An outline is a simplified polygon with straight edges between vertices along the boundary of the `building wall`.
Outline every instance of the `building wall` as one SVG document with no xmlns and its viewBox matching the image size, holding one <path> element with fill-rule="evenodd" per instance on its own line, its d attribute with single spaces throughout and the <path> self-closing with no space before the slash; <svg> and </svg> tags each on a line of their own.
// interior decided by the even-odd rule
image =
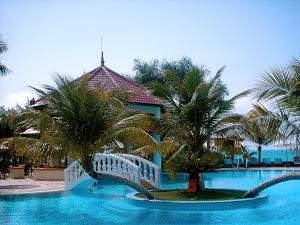
<svg viewBox="0 0 300 225">
<path fill-rule="evenodd" d="M 161 117 L 161 108 L 160 106 L 142 105 L 128 105 L 129 110 L 130 109 L 142 111 L 142 112 L 154 115 L 156 119 L 157 118 L 160 119 Z M 155 152 L 153 155 L 153 163 L 157 165 L 161 168 L 162 166 L 161 158 L 161 154 L 159 152 Z M 154 134 L 153 136 L 155 140 L 159 142 L 160 140 L 160 135 Z"/>
</svg>

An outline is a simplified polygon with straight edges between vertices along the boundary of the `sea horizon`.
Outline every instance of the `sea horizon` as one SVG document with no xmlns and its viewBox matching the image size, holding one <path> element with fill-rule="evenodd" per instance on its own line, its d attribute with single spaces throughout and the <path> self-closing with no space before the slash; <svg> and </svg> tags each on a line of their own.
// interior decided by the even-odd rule
<svg viewBox="0 0 300 225">
<path fill-rule="evenodd" d="M 300 156 L 300 152 L 299 150 L 297 151 L 293 149 L 276 149 L 272 148 L 274 149 L 262 149 L 261 152 L 261 159 L 266 158 L 270 158 L 271 161 L 274 161 L 275 158 L 281 158 L 283 162 L 284 161 L 294 161 L 294 157 L 299 156 Z M 258 149 L 250 149 L 246 151 L 249 153 L 253 153 L 251 152 L 257 153 L 257 154 L 252 155 L 252 157 L 258 158 Z M 235 155 L 235 158 L 242 158 L 242 155 Z"/>
</svg>

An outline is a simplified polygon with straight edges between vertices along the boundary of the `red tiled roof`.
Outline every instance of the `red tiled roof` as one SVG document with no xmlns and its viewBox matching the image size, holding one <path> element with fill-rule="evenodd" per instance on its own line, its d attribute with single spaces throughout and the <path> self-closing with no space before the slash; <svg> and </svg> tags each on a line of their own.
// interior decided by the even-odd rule
<svg viewBox="0 0 300 225">
<path fill-rule="evenodd" d="M 106 87 L 108 91 L 113 90 L 119 88 L 130 91 L 128 97 L 128 101 L 135 104 L 154 105 L 163 106 L 163 102 L 149 93 L 149 92 L 139 85 L 127 78 L 123 76 L 108 68 L 104 64 L 103 53 L 102 51 L 101 66 L 87 73 L 89 77 L 88 85 L 92 88 L 96 88 L 100 86 Z M 33 107 L 45 106 L 47 103 L 42 99 L 38 99 L 35 104 L 31 105 Z M 75 82 L 80 81 L 83 77 L 79 77 Z"/>
<path fill-rule="evenodd" d="M 128 98 L 128 101 L 132 103 L 139 104 L 157 105 L 161 106 L 164 104 L 160 100 L 153 96 L 146 90 L 141 86 L 132 81 L 125 77 L 108 68 L 102 62 L 101 66 L 87 73 L 90 76 L 89 81 L 89 87 L 94 88 L 104 85 L 109 90 L 113 90 L 117 88 L 121 88 L 130 91 Z"/>
</svg>

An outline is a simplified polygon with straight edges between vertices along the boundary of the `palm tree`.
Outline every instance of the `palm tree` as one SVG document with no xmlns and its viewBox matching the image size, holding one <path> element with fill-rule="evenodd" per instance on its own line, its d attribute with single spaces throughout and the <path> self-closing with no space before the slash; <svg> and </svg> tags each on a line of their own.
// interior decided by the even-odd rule
<svg viewBox="0 0 300 225">
<path fill-rule="evenodd" d="M 256 88 L 253 89 L 254 93 L 254 97 L 259 101 L 264 101 L 274 107 L 268 112 L 268 116 L 264 115 L 264 118 L 268 125 L 268 128 L 281 134 L 282 139 L 295 139 L 297 143 L 299 143 L 300 135 L 300 62 L 297 58 L 292 58 L 287 67 L 275 67 L 270 70 L 265 72 L 260 78 L 257 83 Z"/>
<path fill-rule="evenodd" d="M 155 81 L 160 82 L 164 82 L 163 77 L 163 70 L 161 64 L 158 60 L 153 60 L 152 62 L 148 63 L 144 62 L 139 59 L 134 59 L 134 66 L 133 68 L 136 72 L 135 76 L 133 78 L 134 81 L 140 84 L 146 84 L 146 83 Z"/>
<path fill-rule="evenodd" d="M 167 112 L 163 115 L 160 126 L 160 133 L 164 139 L 169 137 L 177 144 L 177 148 L 175 152 L 167 161 L 164 166 L 164 169 L 176 172 L 185 172 L 190 174 L 190 182 L 195 179 L 197 183 L 196 191 L 205 189 L 202 173 L 208 170 L 215 168 L 222 160 L 222 155 L 212 150 L 210 146 L 210 141 L 212 137 L 217 137 L 223 135 L 234 123 L 240 119 L 240 115 L 231 114 L 230 111 L 233 107 L 236 99 L 248 93 L 244 92 L 228 100 L 224 99 L 228 93 L 226 86 L 221 82 L 221 75 L 225 67 L 223 67 L 209 80 L 205 79 L 209 72 L 204 68 L 192 67 L 186 73 L 183 77 L 178 76 L 179 73 L 174 69 L 166 70 L 164 75 L 165 83 L 152 82 L 148 86 L 153 92 L 153 94 L 165 100 Z"/>
<path fill-rule="evenodd" d="M 20 119 L 20 115 L 21 113 L 24 109 L 20 107 L 14 108 L 6 108 L 2 105 L 0 108 L 0 139 L 15 136 L 20 132 L 22 131 L 22 127 L 19 125 Z M 12 152 L 9 150 L 5 144 L 1 144 L 1 141 L 0 144 L 0 158 L 1 156 L 0 163 L 0 169 L 6 171 L 9 169 L 10 164 L 9 160 L 11 157 Z"/>
<path fill-rule="evenodd" d="M 135 76 L 133 77 L 134 81 L 140 84 L 146 84 L 152 82 L 165 83 L 165 74 L 168 70 L 168 72 L 173 71 L 173 73 L 176 73 L 177 77 L 181 79 L 181 80 L 184 78 L 188 71 L 195 67 L 192 62 L 192 60 L 184 56 L 181 60 L 177 61 L 164 61 L 160 62 L 156 59 L 148 63 L 144 62 L 139 59 L 135 59 L 134 62 L 134 68 L 133 68 L 136 72 Z"/>
<path fill-rule="evenodd" d="M 140 128 L 151 126 L 147 121 L 147 116 L 143 114 L 135 114 L 126 110 L 124 103 L 125 99 L 124 94 L 124 90 L 107 91 L 103 86 L 96 89 L 89 89 L 87 79 L 84 79 L 80 82 L 75 82 L 68 78 L 58 76 L 54 79 L 56 87 L 45 85 L 43 90 L 34 88 L 41 98 L 47 101 L 48 107 L 43 111 L 34 110 L 28 113 L 26 122 L 28 126 L 33 126 L 40 131 L 41 139 L 26 138 L 22 137 L 6 139 L 11 147 L 20 153 L 27 155 L 55 155 L 59 146 L 68 156 L 76 159 L 80 159 L 84 170 L 88 175 L 97 180 L 104 178 L 113 179 L 109 175 L 105 175 L 96 173 L 93 168 L 93 160 L 96 153 L 101 152 L 107 149 L 119 149 L 119 143 L 135 145 L 151 144 L 156 145 L 155 140 Z M 132 182 L 119 179 L 122 182 L 140 191 L 150 198 L 154 198 L 152 194 Z M 119 180 L 115 176 L 113 180 Z"/>
<path fill-rule="evenodd" d="M 226 158 L 231 158 L 229 159 L 233 160 L 235 155 L 243 154 L 244 156 L 247 152 L 246 149 L 243 145 L 242 142 L 244 141 L 241 137 L 233 133 L 236 133 L 234 128 L 231 135 L 229 131 L 226 135 L 226 137 L 216 138 L 213 139 L 213 147 L 224 154 Z"/>
<path fill-rule="evenodd" d="M 258 103 L 254 104 L 254 108 L 247 114 L 245 116 L 241 121 L 240 127 L 238 124 L 236 127 L 239 132 L 239 136 L 243 138 L 245 140 L 253 142 L 259 145 L 257 147 L 258 153 L 258 161 L 260 164 L 261 160 L 261 155 L 262 147 L 263 145 L 267 145 L 275 141 L 278 136 L 274 129 L 269 129 L 267 122 L 264 118 L 266 117 L 264 116 L 270 115 L 270 114 L 264 106 Z"/>
<path fill-rule="evenodd" d="M 3 40 L 2 39 L 0 35 L 0 55 L 7 51 L 8 47 L 7 49 L 7 43 Z M 0 64 L 0 76 L 4 76 L 7 75 L 10 71 L 6 66 L 1 63 Z"/>
<path fill-rule="evenodd" d="M 18 124 L 17 126 L 18 121 L 16 121 L 16 118 L 19 117 L 20 114 L 23 109 L 19 108 L 13 109 L 15 108 L 6 108 L 3 106 L 1 106 L 0 109 L 0 139 L 3 138 L 13 136 L 17 131 L 15 130 L 18 130 Z"/>
</svg>

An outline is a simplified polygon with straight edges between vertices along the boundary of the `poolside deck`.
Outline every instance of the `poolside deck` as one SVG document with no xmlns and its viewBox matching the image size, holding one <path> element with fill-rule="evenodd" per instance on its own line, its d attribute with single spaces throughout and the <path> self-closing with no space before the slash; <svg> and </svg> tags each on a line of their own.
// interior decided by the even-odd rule
<svg viewBox="0 0 300 225">
<path fill-rule="evenodd" d="M 17 194 L 39 193 L 48 192 L 63 191 L 65 190 L 64 181 L 36 181 L 31 178 L 33 177 L 26 177 L 23 179 L 14 179 L 8 177 L 8 178 L 4 179 L 0 179 L 0 195 Z M 252 167 L 248 168 L 240 167 L 237 169 L 237 167 L 232 167 L 234 168 L 222 168 L 217 170 L 291 170 L 295 170 L 300 171 L 300 167 Z"/>
<path fill-rule="evenodd" d="M 32 177 L 27 177 L 23 179 L 15 179 L 9 178 L 0 180 L 0 195 L 17 194 L 40 193 L 47 192 L 61 191 L 65 190 L 64 181 L 36 181 L 31 178 Z"/>
</svg>

